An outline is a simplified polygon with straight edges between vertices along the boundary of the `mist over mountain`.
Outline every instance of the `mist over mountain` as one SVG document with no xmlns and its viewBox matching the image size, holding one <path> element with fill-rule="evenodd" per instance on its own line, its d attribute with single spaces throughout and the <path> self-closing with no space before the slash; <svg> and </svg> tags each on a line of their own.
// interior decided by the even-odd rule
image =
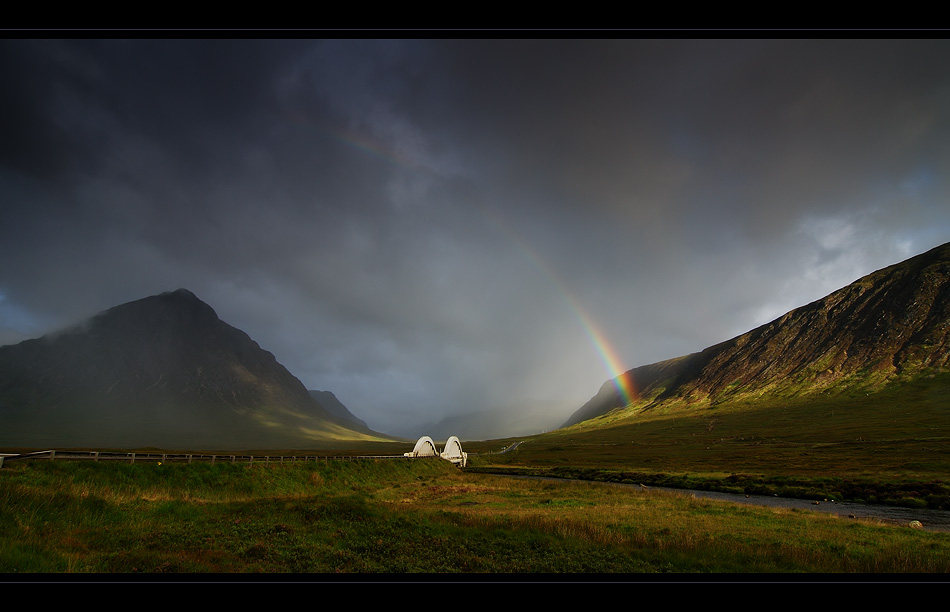
<svg viewBox="0 0 950 612">
<path fill-rule="evenodd" d="M 368 429 L 368 425 L 362 420 L 353 415 L 349 409 L 330 391 L 314 390 L 309 390 L 308 393 L 316 400 L 332 415 L 354 423 L 363 429 Z"/>
<path fill-rule="evenodd" d="M 819 300 L 803 306 L 749 332 L 696 353 L 631 369 L 616 379 L 606 381 L 596 395 L 571 416 L 563 426 L 572 425 L 628 405 L 620 389 L 626 387 L 633 390 L 632 404 L 643 411 L 677 402 L 712 405 L 730 399 L 771 394 L 793 396 L 858 387 L 871 391 L 890 382 L 946 369 L 950 360 L 950 242 L 903 262 L 878 270 Z"/>
<path fill-rule="evenodd" d="M 410 438 L 422 435 L 428 435 L 437 441 L 446 439 L 451 436 L 458 436 L 462 441 L 485 440 L 538 434 L 557 429 L 570 411 L 569 407 L 539 401 L 537 402 L 521 402 L 513 407 L 463 413 L 446 417 L 438 421 L 392 431 Z"/>
<path fill-rule="evenodd" d="M 34 447 L 144 447 L 207 449 L 306 448 L 339 439 L 385 438 L 371 430 L 328 391 L 310 391 L 280 363 L 242 331 L 220 320 L 214 310 L 187 290 L 181 289 L 116 306 L 72 327 L 38 338 L 0 347 L 0 445 Z M 789 397 L 856 388 L 875 390 L 890 382 L 943 370 L 950 361 L 950 243 L 868 275 L 841 289 L 744 334 L 695 353 L 631 369 L 617 379 L 610 380 L 562 426 L 594 418 L 629 404 L 620 389 L 633 389 L 632 404 L 641 411 L 681 403 L 697 406 L 771 394 Z M 425 425 L 418 433 L 393 432 L 405 436 L 428 435 L 441 439 L 453 435 L 470 440 L 536 433 L 538 411 L 524 410 L 474 412 Z"/>
<path fill-rule="evenodd" d="M 40 447 L 72 446 L 231 449 L 306 448 L 319 441 L 379 437 L 362 423 L 336 415 L 314 399 L 301 382 L 242 331 L 220 320 L 214 310 L 187 290 L 181 289 L 116 306 L 66 330 L 0 348 L 0 445 Z"/>
</svg>

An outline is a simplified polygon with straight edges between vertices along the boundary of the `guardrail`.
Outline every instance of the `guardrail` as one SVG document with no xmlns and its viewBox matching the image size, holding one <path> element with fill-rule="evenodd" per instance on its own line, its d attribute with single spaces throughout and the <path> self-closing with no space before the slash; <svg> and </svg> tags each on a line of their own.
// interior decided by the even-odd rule
<svg viewBox="0 0 950 612">
<path fill-rule="evenodd" d="M 197 462 L 222 463 L 240 463 L 255 464 L 312 462 L 338 460 L 383 459 L 405 459 L 404 455 L 368 456 L 325 456 L 303 455 L 283 455 L 277 456 L 206 454 L 183 454 L 140 452 L 74 451 L 52 450 L 15 455 L 0 455 L 0 468 L 7 462 L 27 460 L 67 461 L 82 460 L 122 462 L 133 464 L 137 462 L 149 462 L 166 463 L 170 462 L 189 463 Z"/>
<path fill-rule="evenodd" d="M 439 454 L 431 455 L 421 455 L 417 457 L 407 457 L 408 453 L 397 455 L 318 456 L 314 455 L 287 455 L 271 456 L 227 454 L 204 454 L 98 451 L 46 450 L 23 454 L 0 454 L 0 468 L 5 462 L 29 460 L 82 460 L 124 462 L 132 464 L 136 462 L 180 462 L 191 463 L 195 462 L 226 463 L 245 463 L 249 464 L 260 463 L 291 463 L 317 461 L 344 460 L 423 458 L 432 457 L 439 458 Z M 522 442 L 516 442 L 497 454 L 503 454 L 515 449 Z M 466 453 L 470 455 L 476 455 L 481 453 Z M 486 454 L 495 454 L 492 450 Z"/>
</svg>

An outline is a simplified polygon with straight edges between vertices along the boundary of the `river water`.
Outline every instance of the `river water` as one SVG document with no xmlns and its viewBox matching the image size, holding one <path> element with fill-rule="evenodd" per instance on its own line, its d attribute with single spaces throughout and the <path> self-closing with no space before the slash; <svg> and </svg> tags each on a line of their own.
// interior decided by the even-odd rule
<svg viewBox="0 0 950 612">
<path fill-rule="evenodd" d="M 911 521 L 919 521 L 924 530 L 950 532 L 950 510 L 916 509 L 862 503 L 821 501 L 816 506 L 815 501 L 771 496 L 736 494 L 706 491 L 663 488 L 656 489 L 700 497 L 716 499 L 732 502 L 773 507 L 794 508 L 834 514 L 844 518 L 867 519 L 874 519 L 890 524 L 907 526 Z"/>
<path fill-rule="evenodd" d="M 771 507 L 792 508 L 834 514 L 845 519 L 849 518 L 878 520 L 888 524 L 906 526 L 912 521 L 918 521 L 926 531 L 950 532 L 950 510 L 915 509 L 864 503 L 820 501 L 817 505 L 811 500 L 771 496 L 738 494 L 710 491 L 656 487 L 641 487 L 641 485 L 631 484 L 576 480 L 576 482 L 589 482 L 606 485 L 638 488 L 670 492 L 683 495 L 721 500 L 730 502 Z M 556 478 L 511 475 L 512 477 L 537 478 L 548 480 L 567 480 Z"/>
</svg>

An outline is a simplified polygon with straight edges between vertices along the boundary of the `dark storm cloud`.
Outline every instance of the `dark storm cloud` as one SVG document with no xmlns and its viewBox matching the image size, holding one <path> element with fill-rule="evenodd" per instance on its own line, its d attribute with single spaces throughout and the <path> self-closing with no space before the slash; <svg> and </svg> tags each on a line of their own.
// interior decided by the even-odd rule
<svg viewBox="0 0 950 612">
<path fill-rule="evenodd" d="M 0 344 L 35 336 L 118 303 L 186 286 L 270 351 L 309 387 L 330 390 L 372 426 L 385 430 L 465 411 L 544 404 L 565 416 L 594 393 L 615 365 L 628 368 L 697 350 L 740 333 L 881 267 L 948 240 L 950 220 L 946 211 L 950 80 L 943 71 L 950 49 L 945 41 L 634 40 L 628 41 L 18 40 L 1 43 L 0 185 L 4 222 L 0 228 Z"/>
</svg>

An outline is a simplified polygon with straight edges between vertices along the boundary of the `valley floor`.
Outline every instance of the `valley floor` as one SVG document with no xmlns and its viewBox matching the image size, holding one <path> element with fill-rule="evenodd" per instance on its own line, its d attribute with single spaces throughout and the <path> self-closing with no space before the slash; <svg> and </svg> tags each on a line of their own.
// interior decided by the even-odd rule
<svg viewBox="0 0 950 612">
<path fill-rule="evenodd" d="M 905 573 L 919 576 L 950 571 L 950 536 L 865 520 L 844 520 L 807 511 L 746 506 L 663 491 L 605 486 L 599 483 L 535 481 L 464 472 L 441 460 L 366 461 L 285 465 L 127 465 L 84 463 L 26 463 L 0 469 L 0 571 L 7 573 L 355 573 L 404 572 L 421 574 L 546 573 L 606 574 L 707 573 Z"/>
</svg>

